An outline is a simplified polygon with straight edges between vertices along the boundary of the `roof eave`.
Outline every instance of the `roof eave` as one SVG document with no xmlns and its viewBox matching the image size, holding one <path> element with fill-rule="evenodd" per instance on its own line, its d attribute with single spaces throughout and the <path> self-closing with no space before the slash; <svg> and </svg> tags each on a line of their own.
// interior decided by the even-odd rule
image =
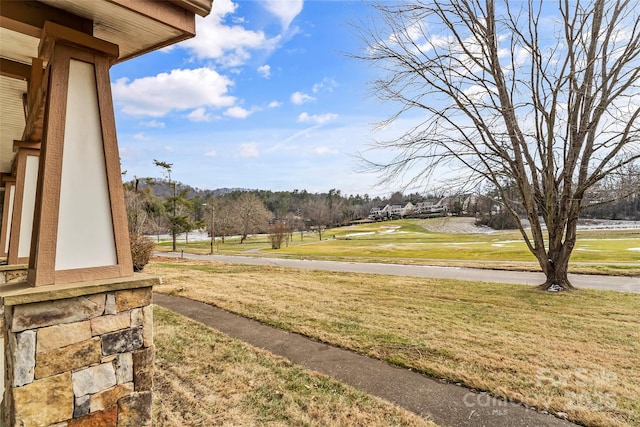
<svg viewBox="0 0 640 427">
<path fill-rule="evenodd" d="M 213 0 L 170 0 L 170 1 L 191 12 L 203 17 L 207 16 L 211 12 Z"/>
</svg>

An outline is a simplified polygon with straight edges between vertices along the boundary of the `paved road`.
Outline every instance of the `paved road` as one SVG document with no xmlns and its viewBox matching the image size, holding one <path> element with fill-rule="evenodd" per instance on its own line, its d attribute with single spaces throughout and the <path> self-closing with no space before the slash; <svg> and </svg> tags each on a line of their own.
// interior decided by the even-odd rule
<svg viewBox="0 0 640 427">
<path fill-rule="evenodd" d="M 218 255 L 194 255 L 185 253 L 184 258 L 200 260 L 209 260 L 233 263 L 257 265 L 271 265 L 296 268 L 343 272 L 349 272 L 433 278 L 471 280 L 531 285 L 537 285 L 544 282 L 544 275 L 540 273 L 512 271 L 478 269 L 458 267 L 448 267 L 369 263 L 288 259 Z M 587 275 L 570 275 L 569 277 L 573 285 L 579 288 L 585 288 L 620 291 L 625 292 L 640 293 L 640 277 L 630 277 Z M 179 259 L 181 253 L 156 253 L 156 255 Z"/>
</svg>

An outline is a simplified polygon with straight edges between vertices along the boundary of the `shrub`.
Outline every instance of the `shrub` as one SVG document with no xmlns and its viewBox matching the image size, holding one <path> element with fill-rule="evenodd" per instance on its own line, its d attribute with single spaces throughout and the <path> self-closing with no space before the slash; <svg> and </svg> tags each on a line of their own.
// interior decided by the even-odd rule
<svg viewBox="0 0 640 427">
<path fill-rule="evenodd" d="M 155 246 L 154 242 L 147 237 L 136 233 L 130 233 L 130 242 L 132 259 L 134 272 L 140 272 L 149 261 L 153 253 Z"/>
<path fill-rule="evenodd" d="M 280 249 L 282 244 L 289 235 L 289 230 L 285 223 L 278 222 L 269 227 L 269 237 L 272 245 L 272 249 Z"/>
<path fill-rule="evenodd" d="M 481 217 L 476 219 L 476 225 L 484 225 L 488 226 L 493 229 L 498 230 L 517 229 L 518 225 L 515 219 L 512 215 L 507 212 L 504 212 L 491 215 L 485 215 Z"/>
</svg>

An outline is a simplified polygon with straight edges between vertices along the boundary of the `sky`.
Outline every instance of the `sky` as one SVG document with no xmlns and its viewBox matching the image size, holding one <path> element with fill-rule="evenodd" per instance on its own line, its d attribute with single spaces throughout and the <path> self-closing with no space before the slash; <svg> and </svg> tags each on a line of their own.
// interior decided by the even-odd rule
<svg viewBox="0 0 640 427">
<path fill-rule="evenodd" d="M 423 193 L 442 190 L 452 179 L 465 177 L 460 164 L 439 165 L 426 184 L 431 188 L 403 187 L 425 167 L 421 162 L 411 163 L 397 182 L 373 173 L 363 172 L 365 164 L 358 156 L 388 164 L 398 152 L 369 149 L 378 141 L 390 140 L 429 120 L 428 111 L 416 109 L 383 127 L 375 125 L 397 113 L 398 106 L 380 101 L 371 94 L 371 83 L 385 72 L 349 55 L 364 54 L 364 45 L 353 25 L 376 15 L 371 2 L 365 0 L 214 0 L 211 15 L 196 19 L 197 37 L 114 66 L 111 70 L 111 76 L 121 161 L 126 180 L 137 177 L 162 177 L 162 170 L 152 164 L 154 159 L 173 164 L 173 179 L 200 189 L 239 188 L 280 191 L 305 190 L 314 193 L 338 189 L 345 193 L 385 197 L 398 190 Z M 553 53 L 548 59 L 551 70 L 564 51 L 557 38 L 564 34 L 554 2 L 544 2 L 542 7 L 540 49 Z M 510 37 L 506 31 L 498 37 L 502 46 L 498 53 L 506 76 L 517 82 L 520 71 L 528 72 L 531 57 L 522 46 L 513 52 L 508 48 Z M 425 52 L 450 43 L 455 53 L 457 40 L 434 22 L 427 22 L 425 34 L 410 25 L 405 33 Z M 477 86 L 479 75 L 464 68 L 457 84 L 469 99 L 484 100 L 491 95 L 486 86 Z M 637 109 L 638 91 L 636 86 L 622 97 L 613 117 L 616 124 L 625 124 L 618 114 L 630 115 Z M 626 45 L 636 14 L 626 16 L 610 41 L 618 55 Z M 522 117 L 521 127 L 535 129 L 528 103 L 522 103 L 519 113 Z M 427 90 L 420 99 L 430 107 L 447 101 Z M 474 39 L 470 36 L 464 39 L 465 52 L 474 46 Z M 393 33 L 387 37 L 391 44 L 398 40 Z M 562 128 L 562 112 L 557 125 Z"/>
<path fill-rule="evenodd" d="M 140 177 L 162 177 L 162 171 L 153 165 L 153 158 L 173 164 L 172 178 L 200 189 L 241 188 L 286 191 L 305 189 L 310 192 L 325 192 L 334 188 L 348 194 L 389 195 L 395 185 L 378 185 L 379 175 L 362 172 L 363 162 L 356 157 L 375 139 L 375 123 L 385 118 L 390 110 L 370 95 L 368 83 L 375 78 L 376 70 L 348 55 L 363 48 L 351 24 L 371 12 L 368 3 L 357 1 L 250 0 L 215 0 L 210 16 L 196 19 L 196 37 L 172 46 L 114 66 L 111 75 L 122 170 L 126 171 L 125 180 Z"/>
</svg>

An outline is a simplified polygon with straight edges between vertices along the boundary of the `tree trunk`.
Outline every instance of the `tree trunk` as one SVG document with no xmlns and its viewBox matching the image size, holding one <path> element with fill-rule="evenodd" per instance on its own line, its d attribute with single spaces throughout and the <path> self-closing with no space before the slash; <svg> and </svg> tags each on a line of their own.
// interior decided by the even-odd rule
<svg viewBox="0 0 640 427">
<path fill-rule="evenodd" d="M 540 262 L 541 265 L 546 277 L 546 281 L 538 287 L 541 288 L 539 289 L 558 292 L 565 290 L 572 290 L 576 289 L 570 282 L 568 278 L 568 266 L 569 256 L 564 256 L 560 254 L 555 256 L 549 255 L 549 258 Z"/>
<path fill-rule="evenodd" d="M 177 252 L 177 247 L 176 243 L 177 235 L 175 228 L 176 223 L 172 223 L 172 248 L 173 252 Z M 173 221 L 175 221 L 176 215 L 176 184 L 174 181 L 173 186 Z"/>
</svg>

